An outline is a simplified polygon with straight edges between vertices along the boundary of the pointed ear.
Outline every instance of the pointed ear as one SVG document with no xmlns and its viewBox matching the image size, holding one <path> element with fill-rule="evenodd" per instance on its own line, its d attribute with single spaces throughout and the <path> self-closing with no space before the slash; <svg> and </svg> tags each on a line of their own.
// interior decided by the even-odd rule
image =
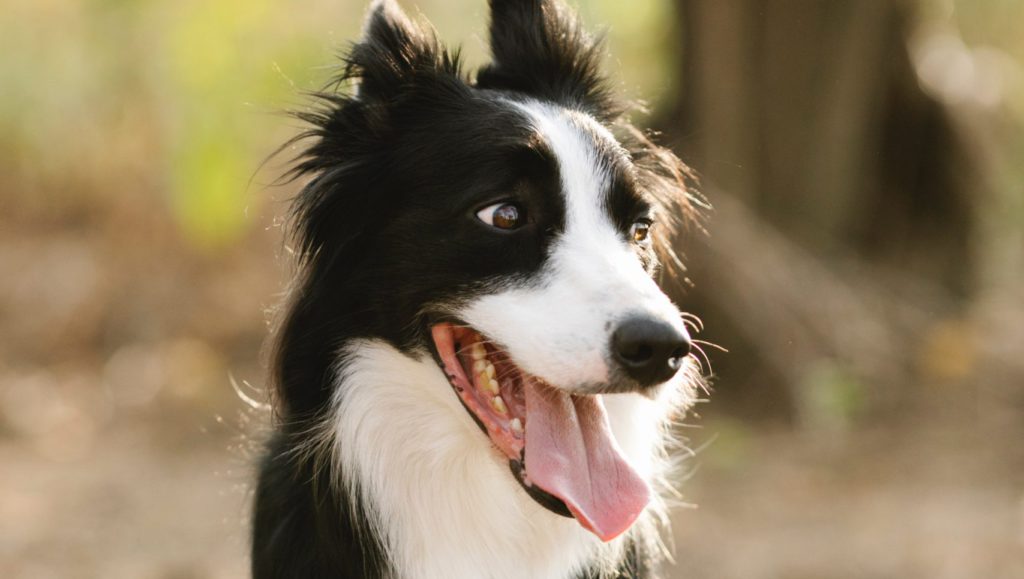
<svg viewBox="0 0 1024 579">
<path fill-rule="evenodd" d="M 614 118 L 622 111 L 606 86 L 605 77 L 599 72 L 603 44 L 585 33 L 577 18 L 558 0 L 490 0 L 491 21 L 490 26 L 490 39 L 493 62 L 479 71 L 477 84 L 482 88 L 513 90 L 584 109 L 604 119 Z"/>
<path fill-rule="evenodd" d="M 386 98 L 395 94 L 401 86 L 417 75 L 425 73 L 450 72 L 458 74 L 457 65 L 439 45 L 433 33 L 425 31 L 409 19 L 402 11 L 394 0 L 373 0 L 364 24 L 362 40 L 353 47 L 347 59 L 348 67 L 345 76 L 351 78 L 359 78 L 358 96 L 365 99 Z"/>
</svg>

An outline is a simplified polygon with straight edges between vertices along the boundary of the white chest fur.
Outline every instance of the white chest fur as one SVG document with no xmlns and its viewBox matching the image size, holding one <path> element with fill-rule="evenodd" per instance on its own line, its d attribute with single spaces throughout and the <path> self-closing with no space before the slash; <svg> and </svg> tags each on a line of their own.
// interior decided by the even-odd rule
<svg viewBox="0 0 1024 579">
<path fill-rule="evenodd" d="M 331 422 L 325 431 L 333 437 L 334 457 L 345 476 L 339 481 L 352 496 L 360 496 L 400 579 L 518 579 L 523 577 L 565 579 L 595 565 L 608 566 L 619 560 L 623 537 L 605 545 L 571 519 L 558 516 L 537 505 L 516 482 L 505 463 L 460 404 L 437 365 L 431 359 L 415 360 L 380 342 L 365 341 L 350 345 Z M 651 400 L 635 395 L 622 395 L 605 400 L 617 441 L 638 471 L 651 480 L 659 476 L 662 423 L 668 406 L 665 400 Z M 650 533 L 660 502 L 635 525 L 631 533 Z"/>
</svg>

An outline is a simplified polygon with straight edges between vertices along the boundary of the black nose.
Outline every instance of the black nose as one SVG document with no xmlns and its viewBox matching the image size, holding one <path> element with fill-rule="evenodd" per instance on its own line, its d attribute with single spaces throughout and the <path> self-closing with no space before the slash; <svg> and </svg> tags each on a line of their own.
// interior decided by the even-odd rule
<svg viewBox="0 0 1024 579">
<path fill-rule="evenodd" d="M 652 386 L 664 382 L 673 376 L 682 365 L 682 359 L 689 354 L 691 346 L 689 338 L 686 333 L 663 321 L 646 317 L 634 317 L 622 322 L 612 335 L 612 354 L 626 373 L 642 386 Z"/>
</svg>

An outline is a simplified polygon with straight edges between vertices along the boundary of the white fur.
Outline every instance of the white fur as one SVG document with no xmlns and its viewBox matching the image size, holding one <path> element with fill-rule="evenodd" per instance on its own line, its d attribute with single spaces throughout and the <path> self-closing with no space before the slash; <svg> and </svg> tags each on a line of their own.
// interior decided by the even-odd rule
<svg viewBox="0 0 1024 579">
<path fill-rule="evenodd" d="M 415 360 L 380 342 L 362 342 L 350 346 L 350 359 L 341 378 L 345 383 L 336 404 L 335 429 L 337 456 L 344 466 L 346 488 L 361 494 L 400 578 L 406 579 L 519 578 L 565 579 L 599 558 L 613 559 L 620 542 L 604 545 L 572 519 L 556 516 L 535 503 L 515 480 L 507 464 L 461 406 L 442 372 L 431 358 Z"/>
<path fill-rule="evenodd" d="M 530 498 L 511 474 L 507 462 L 464 410 L 438 365 L 428 356 L 412 358 L 379 341 L 361 341 L 347 345 L 334 401 L 334 413 L 328 427 L 346 490 L 362 498 L 400 579 L 566 579 L 593 565 L 613 566 L 620 558 L 623 538 L 604 544 L 573 520 L 550 513 Z M 457 313 L 472 326 L 506 346 L 517 365 L 557 386 L 570 387 L 604 381 L 608 375 L 605 351 L 615 322 L 635 313 L 649 313 L 682 325 L 677 310 L 652 281 L 602 210 L 606 178 L 587 132 L 580 130 L 581 123 L 596 123 L 577 114 L 540 104 L 522 107 L 559 159 L 568 203 L 565 235 L 556 241 L 549 263 L 533 285 L 513 288 L 479 298 Z M 654 400 L 634 393 L 603 396 L 612 430 L 627 460 L 656 488 L 663 466 L 662 453 L 667 412 L 690 401 L 689 370 L 680 371 Z M 628 535 L 650 544 L 653 520 L 660 517 L 661 501 L 656 499 Z"/>
</svg>

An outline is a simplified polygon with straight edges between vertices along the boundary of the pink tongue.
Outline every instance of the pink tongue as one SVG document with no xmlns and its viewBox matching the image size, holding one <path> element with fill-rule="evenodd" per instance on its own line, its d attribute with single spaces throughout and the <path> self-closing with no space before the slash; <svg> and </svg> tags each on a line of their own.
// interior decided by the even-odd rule
<svg viewBox="0 0 1024 579">
<path fill-rule="evenodd" d="M 649 502 L 650 491 L 647 485 L 625 460 L 610 430 L 604 407 L 598 396 L 572 397 L 533 378 L 525 378 L 524 383 L 526 402 L 526 421 L 525 470 L 530 482 L 562 500 L 581 524 L 604 541 L 612 540 L 630 527 Z"/>
</svg>

